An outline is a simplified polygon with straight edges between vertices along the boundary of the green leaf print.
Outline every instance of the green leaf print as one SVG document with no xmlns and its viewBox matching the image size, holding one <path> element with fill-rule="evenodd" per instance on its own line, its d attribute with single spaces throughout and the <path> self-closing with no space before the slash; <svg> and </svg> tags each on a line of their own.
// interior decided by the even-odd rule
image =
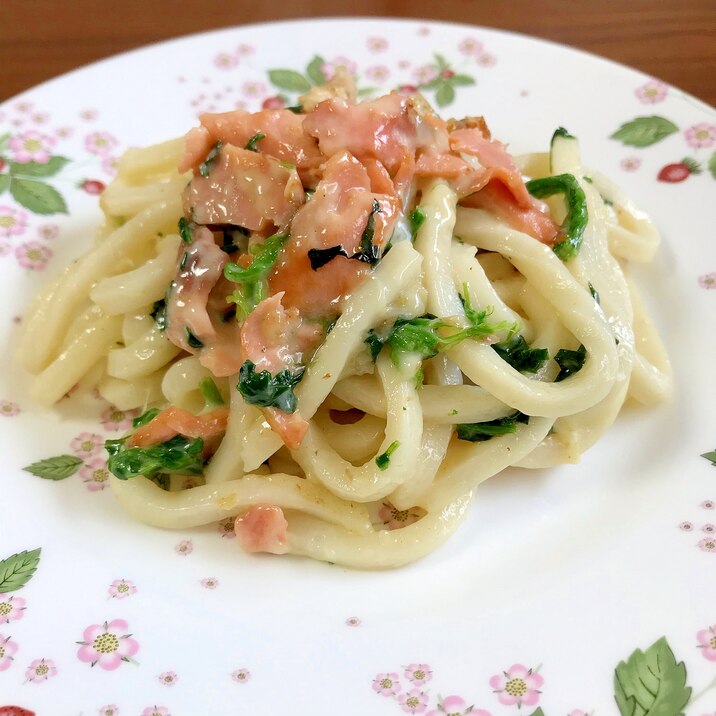
<svg viewBox="0 0 716 716">
<path fill-rule="evenodd" d="M 448 81 L 442 81 L 438 87 L 435 96 L 436 102 L 439 107 L 443 107 L 453 102 L 455 95 L 454 87 Z"/>
<path fill-rule="evenodd" d="M 615 699 L 622 716 L 683 716 L 683 710 L 691 697 L 691 688 L 686 686 L 686 669 L 683 662 L 678 663 L 664 636 L 643 652 L 637 649 L 633 652 L 626 662 L 622 661 L 616 668 L 614 679 Z"/>
<path fill-rule="evenodd" d="M 714 451 L 708 452 L 700 455 L 704 458 L 712 463 L 712 465 L 716 466 L 716 448 Z"/>
<path fill-rule="evenodd" d="M 533 716 L 544 716 L 544 713 L 541 707 L 539 707 L 530 715 Z"/>
<path fill-rule="evenodd" d="M 467 75 L 463 74 L 456 74 L 450 78 L 450 82 L 455 86 L 464 86 L 475 85 L 476 81 L 471 77 Z"/>
<path fill-rule="evenodd" d="M 41 549 L 38 548 L 29 552 L 25 551 L 15 554 L 0 562 L 0 593 L 5 593 L 18 590 L 22 587 L 30 580 L 38 566 Z"/>
<path fill-rule="evenodd" d="M 10 176 L 6 174 L 0 174 L 0 194 L 7 190 L 10 184 Z"/>
<path fill-rule="evenodd" d="M 63 198 L 54 188 L 47 184 L 33 179 L 20 179 L 13 177 L 10 186 L 10 192 L 16 201 L 33 213 L 45 215 L 60 213 L 67 213 L 67 207 Z"/>
<path fill-rule="evenodd" d="M 24 163 L 13 162 L 13 161 L 8 162 L 9 170 L 12 175 L 21 175 L 24 177 L 48 177 L 53 176 L 59 172 L 70 160 L 68 158 L 60 156 L 53 156 L 45 163 L 30 162 Z"/>
<path fill-rule="evenodd" d="M 716 150 L 711 156 L 708 161 L 707 166 L 709 171 L 714 179 L 716 179 Z"/>
<path fill-rule="evenodd" d="M 76 473 L 79 468 L 83 463 L 83 460 L 73 455 L 62 455 L 41 460 L 22 469 L 38 477 L 55 481 L 63 480 Z"/>
<path fill-rule="evenodd" d="M 678 127 L 672 122 L 665 118 L 658 116 L 649 116 L 645 117 L 638 117 L 621 125 L 619 129 L 609 137 L 621 142 L 625 145 L 642 148 L 650 146 L 678 131 Z"/>
<path fill-rule="evenodd" d="M 268 72 L 270 81 L 278 88 L 293 92 L 305 92 L 309 90 L 311 86 L 309 82 L 301 73 L 288 69 L 275 69 Z"/>
<path fill-rule="evenodd" d="M 314 84 L 319 85 L 324 84 L 327 80 L 322 68 L 325 63 L 324 59 L 317 54 L 310 62 L 307 67 L 307 73 L 308 77 Z"/>
</svg>

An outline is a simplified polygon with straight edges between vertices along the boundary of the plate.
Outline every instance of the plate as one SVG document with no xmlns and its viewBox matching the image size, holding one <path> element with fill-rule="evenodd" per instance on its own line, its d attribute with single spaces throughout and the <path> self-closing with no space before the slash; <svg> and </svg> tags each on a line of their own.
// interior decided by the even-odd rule
<svg viewBox="0 0 716 716">
<path fill-rule="evenodd" d="M 180 39 L 110 59 L 44 84 L 1 106 L 0 256 L 2 320 L 0 580 L 0 699 L 45 715 L 350 714 L 533 714 L 634 713 L 716 712 L 716 471 L 716 390 L 714 314 L 716 301 L 716 113 L 699 101 L 637 72 L 559 45 L 477 27 L 412 21 L 327 19 L 242 27 Z M 362 89 L 417 85 L 446 115 L 486 114 L 494 135 L 510 143 L 511 151 L 544 150 L 557 125 L 578 136 L 586 163 L 613 178 L 653 217 L 665 237 L 658 259 L 637 275 L 675 366 L 675 399 L 653 411 L 630 409 L 578 465 L 545 471 L 509 471 L 481 487 L 467 522 L 447 544 L 419 563 L 396 571 L 360 572 L 298 559 L 245 555 L 223 525 L 176 533 L 133 523 L 104 488 L 101 441 L 126 429 L 129 415 L 68 400 L 49 413 L 32 406 L 27 397 L 27 380 L 11 357 L 21 316 L 32 294 L 89 244 L 100 217 L 96 195 L 111 179 L 121 150 L 181 134 L 195 123 L 198 112 L 290 104 L 320 74 L 339 64 L 350 67 Z M 62 455 L 76 458 L 50 462 L 42 479 L 22 470 L 33 462 Z"/>
</svg>

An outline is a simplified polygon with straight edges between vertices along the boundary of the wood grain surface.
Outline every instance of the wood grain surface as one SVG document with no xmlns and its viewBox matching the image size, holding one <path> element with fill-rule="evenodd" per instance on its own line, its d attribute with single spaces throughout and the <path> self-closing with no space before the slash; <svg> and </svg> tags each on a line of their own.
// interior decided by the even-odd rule
<svg viewBox="0 0 716 716">
<path fill-rule="evenodd" d="M 222 27 L 290 18 L 329 16 L 369 16 L 429 18 L 499 28 L 532 35 L 576 47 L 631 66 L 685 90 L 712 105 L 716 105 L 716 0 L 511 0 L 366 0 L 349 2 L 340 0 L 141 0 L 0 0 L 0 101 L 66 71 L 113 54 L 172 37 Z"/>
</svg>

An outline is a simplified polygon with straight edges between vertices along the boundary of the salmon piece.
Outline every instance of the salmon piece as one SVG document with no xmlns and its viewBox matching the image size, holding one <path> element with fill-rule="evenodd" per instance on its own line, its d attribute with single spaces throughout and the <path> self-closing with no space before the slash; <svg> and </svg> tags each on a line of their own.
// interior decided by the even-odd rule
<svg viewBox="0 0 716 716">
<path fill-rule="evenodd" d="M 284 228 L 305 200 L 305 192 L 295 169 L 264 153 L 252 151 L 225 144 L 221 149 L 219 156 L 214 160 L 207 176 L 195 175 L 184 192 L 184 212 L 199 224 L 221 225 L 230 224 L 243 227 L 252 231 L 268 231 L 271 227 Z"/>
<path fill-rule="evenodd" d="M 484 117 L 482 116 L 470 116 L 459 119 L 452 118 L 447 121 L 447 131 L 450 132 L 461 129 L 478 129 L 480 133 L 485 139 L 490 140 L 491 138 L 491 133 Z"/>
<path fill-rule="evenodd" d="M 167 320 L 166 335 L 174 344 L 190 353 L 196 353 L 198 349 L 196 345 L 191 345 L 187 330 L 204 345 L 215 336 L 215 330 L 207 310 L 207 305 L 211 291 L 223 275 L 223 270 L 228 260 L 227 254 L 216 245 L 212 232 L 205 227 L 196 227 L 193 232 L 192 243 L 180 245 L 177 263 L 177 274 L 171 286 L 166 300 Z"/>
<path fill-rule="evenodd" d="M 265 418 L 274 432 L 279 436 L 287 447 L 292 450 L 298 449 L 308 430 L 309 424 L 301 415 L 299 410 L 289 414 L 272 407 L 262 409 Z"/>
<path fill-rule="evenodd" d="M 201 126 L 191 129 L 185 136 L 185 151 L 178 168 L 179 173 L 183 173 L 191 169 L 197 168 L 205 159 L 216 141 L 205 127 Z"/>
<path fill-rule="evenodd" d="M 234 529 L 238 541 L 243 550 L 250 553 L 265 552 L 276 554 L 285 554 L 288 550 L 287 544 L 288 534 L 288 524 L 281 508 L 273 505 L 257 505 L 251 507 L 236 518 Z"/>
<path fill-rule="evenodd" d="M 514 228 L 530 235 L 542 242 L 549 245 L 553 245 L 559 232 L 559 227 L 547 213 L 543 203 L 530 196 L 530 204 L 527 209 L 518 204 L 514 196 L 502 182 L 496 181 L 490 181 L 484 188 L 462 200 L 460 204 L 467 207 L 485 209 L 494 214 Z"/>
<path fill-rule="evenodd" d="M 201 438 L 206 440 L 225 433 L 229 414 L 229 408 L 219 408 L 210 412 L 197 416 L 184 409 L 172 406 L 164 410 L 148 423 L 140 427 L 128 438 L 127 443 L 128 447 L 143 447 L 163 443 L 178 435 L 182 435 L 189 438 Z"/>
<path fill-rule="evenodd" d="M 366 263 L 338 256 L 315 271 L 311 267 L 307 252 L 311 249 L 324 249 L 339 245 L 350 255 L 356 252 L 373 210 L 373 201 L 378 201 L 381 212 L 373 214 L 374 228 L 373 243 L 382 248 L 389 240 L 399 207 L 399 200 L 393 195 L 372 193 L 370 177 L 364 166 L 347 152 L 340 152 L 332 157 L 325 165 L 323 178 L 310 201 L 297 212 L 292 222 L 290 239 L 283 248 L 268 281 L 271 294 L 284 292 L 282 304 L 287 308 L 297 308 L 303 317 L 323 317 L 338 314 L 341 301 L 371 272 Z"/>
</svg>

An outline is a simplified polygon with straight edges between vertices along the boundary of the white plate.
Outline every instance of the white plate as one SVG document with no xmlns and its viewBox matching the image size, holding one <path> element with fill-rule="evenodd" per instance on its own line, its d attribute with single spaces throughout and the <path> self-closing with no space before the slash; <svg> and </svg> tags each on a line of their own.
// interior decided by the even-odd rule
<svg viewBox="0 0 716 716">
<path fill-rule="evenodd" d="M 462 712 L 504 714 L 616 713 L 613 672 L 620 661 L 666 637 L 694 691 L 688 714 L 716 712 L 716 643 L 710 630 L 716 623 L 716 470 L 701 454 L 716 448 L 715 311 L 716 287 L 716 114 L 696 100 L 624 67 L 546 42 L 474 27 L 372 19 L 307 21 L 231 29 L 169 42 L 102 62 L 43 85 L 1 106 L 0 123 L 12 136 L 2 147 L 3 172 L 33 157 L 51 174 L 17 190 L 0 195 L 2 342 L 0 520 L 0 559 L 41 547 L 38 569 L 25 585 L 0 597 L 0 702 L 15 703 L 43 714 L 170 714 L 386 714 Z M 482 487 L 468 522 L 444 547 L 414 566 L 390 572 L 355 572 L 302 559 L 248 556 L 216 528 L 173 534 L 136 524 L 89 478 L 100 451 L 73 476 L 55 483 L 21 471 L 37 459 L 80 451 L 74 438 L 84 432 L 115 437 L 122 426 L 99 421 L 70 400 L 48 415 L 28 404 L 25 379 L 11 358 L 17 323 L 30 296 L 87 245 L 100 216 L 94 191 L 111 178 L 112 161 L 126 146 L 149 143 L 187 131 L 200 111 L 257 106 L 283 92 L 292 103 L 297 94 L 274 85 L 308 81 L 268 71 L 287 67 L 303 74 L 314 56 L 354 63 L 360 86 L 387 89 L 439 79 L 445 114 L 485 114 L 494 133 L 515 151 L 544 150 L 555 127 L 562 125 L 579 137 L 585 161 L 618 181 L 653 217 L 665 236 L 659 258 L 638 275 L 674 363 L 677 389 L 672 403 L 651 411 L 630 410 L 579 465 L 538 472 L 510 471 Z M 683 670 L 670 664 L 666 647 L 648 650 L 653 674 L 641 673 L 666 715 L 683 711 Z M 669 135 L 640 149 L 609 137 L 624 123 L 653 115 Z M 93 642 L 105 622 L 129 661 L 104 660 L 94 666 L 78 657 L 81 640 Z M 672 167 L 674 184 L 658 180 L 660 169 L 689 157 L 702 167 L 701 174 Z M 393 674 L 393 688 L 380 686 L 380 674 Z M 644 120 L 629 136 L 649 136 Z M 39 214 L 66 205 L 68 214 Z"/>
</svg>

